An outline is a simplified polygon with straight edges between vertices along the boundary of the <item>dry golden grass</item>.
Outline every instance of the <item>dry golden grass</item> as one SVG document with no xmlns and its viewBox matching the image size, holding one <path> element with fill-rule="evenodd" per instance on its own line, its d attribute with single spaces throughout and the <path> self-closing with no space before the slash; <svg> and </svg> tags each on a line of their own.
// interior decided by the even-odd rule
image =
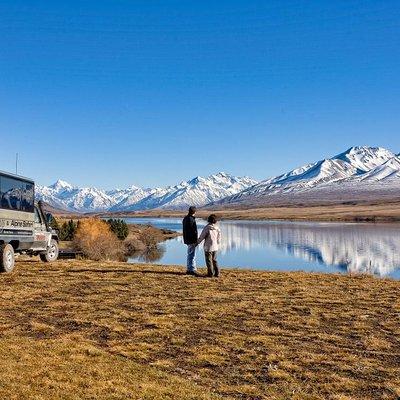
<svg viewBox="0 0 400 400">
<path fill-rule="evenodd" d="M 0 350 L 0 360 L 2 368 L 0 375 L 0 398 L 5 399 L 25 400 L 38 399 L 125 399 L 171 399 L 189 399 L 194 400 L 211 398 L 193 383 L 182 378 L 172 376 L 154 368 L 140 364 L 121 356 L 115 356 L 86 340 L 82 340 L 80 335 L 69 334 L 60 336 L 54 339 L 42 339 L 19 336 L 15 338 L 3 338 Z M 47 336 L 51 330 L 49 326 L 41 329 L 33 325 L 33 332 Z"/>
<path fill-rule="evenodd" d="M 258 399 L 396 399 L 400 396 L 400 282 L 374 279 L 366 276 L 354 277 L 333 275 L 225 270 L 219 280 L 185 276 L 181 268 L 131 265 L 123 263 L 101 263 L 73 260 L 46 265 L 38 262 L 20 261 L 14 274 L 0 276 L 2 303 L 0 314 L 0 394 L 2 398 L 32 399 L 206 399 L 219 398 Z"/>
</svg>

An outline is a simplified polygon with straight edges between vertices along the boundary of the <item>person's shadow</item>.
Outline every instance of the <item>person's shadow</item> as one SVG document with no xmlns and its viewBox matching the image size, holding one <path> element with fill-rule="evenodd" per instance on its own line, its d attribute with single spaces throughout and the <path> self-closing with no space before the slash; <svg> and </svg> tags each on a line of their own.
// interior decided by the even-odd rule
<svg viewBox="0 0 400 400">
<path fill-rule="evenodd" d="M 171 275 L 178 276 L 176 275 L 186 276 L 190 276 L 192 275 L 187 275 L 185 271 L 164 271 L 147 269 L 145 270 L 141 270 L 119 269 L 99 269 L 82 268 L 78 269 L 69 269 L 65 272 L 72 273 L 88 273 L 88 272 L 104 274 L 120 273 L 127 274 L 143 274 L 166 275 Z M 208 276 L 204 274 L 198 274 L 193 277 L 205 278 Z"/>
</svg>

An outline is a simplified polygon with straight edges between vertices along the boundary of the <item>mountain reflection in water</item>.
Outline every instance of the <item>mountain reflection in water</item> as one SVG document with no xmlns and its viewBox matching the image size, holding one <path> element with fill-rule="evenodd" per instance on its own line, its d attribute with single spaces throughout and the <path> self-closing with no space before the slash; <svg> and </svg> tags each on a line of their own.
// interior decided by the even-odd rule
<svg viewBox="0 0 400 400">
<path fill-rule="evenodd" d="M 221 225 L 225 238 L 221 252 L 228 252 L 232 249 L 240 248 L 249 249 L 267 244 L 294 256 L 313 262 L 341 267 L 351 273 L 369 273 L 383 276 L 400 267 L 400 225 L 378 224 L 356 224 L 322 223 L 278 222 L 257 223 L 251 222 L 227 222 Z"/>
<path fill-rule="evenodd" d="M 222 266 L 255 268 L 260 269 L 276 269 L 293 270 L 300 269 L 313 271 L 330 272 L 339 271 L 353 273 L 365 273 L 381 276 L 390 275 L 400 279 L 400 224 L 368 224 L 266 221 L 221 221 L 220 225 L 223 239 L 219 259 Z M 182 242 L 182 237 L 168 241 L 161 249 L 165 252 L 158 253 L 159 257 L 137 259 L 133 258 L 129 261 L 156 262 L 168 264 L 185 264 L 185 247 Z M 167 222 L 170 229 L 174 226 L 177 231 L 181 228 L 181 220 L 170 218 Z M 146 222 L 162 227 L 164 219 L 145 219 Z M 133 217 L 128 222 L 139 223 Z M 202 256 L 199 254 L 198 261 L 202 265 Z M 200 225 L 204 225 L 204 221 L 199 221 Z"/>
</svg>

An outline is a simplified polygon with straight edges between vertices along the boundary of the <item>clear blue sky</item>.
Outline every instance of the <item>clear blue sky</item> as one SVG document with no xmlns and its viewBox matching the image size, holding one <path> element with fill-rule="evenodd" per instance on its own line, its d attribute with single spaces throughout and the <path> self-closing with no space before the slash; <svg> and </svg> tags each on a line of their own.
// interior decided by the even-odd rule
<svg viewBox="0 0 400 400">
<path fill-rule="evenodd" d="M 337 0 L 321 1 L 250 0 L 156 1 L 149 0 L 43 1 L 0 0 L 0 170 L 13 170 L 15 153 L 20 153 L 20 172 L 45 185 L 62 178 L 78 185 L 92 185 L 104 188 L 123 187 L 132 184 L 147 186 L 174 184 L 183 179 L 223 171 L 262 179 L 281 173 L 305 163 L 336 154 L 353 145 L 380 145 L 400 153 L 400 1 Z"/>
</svg>

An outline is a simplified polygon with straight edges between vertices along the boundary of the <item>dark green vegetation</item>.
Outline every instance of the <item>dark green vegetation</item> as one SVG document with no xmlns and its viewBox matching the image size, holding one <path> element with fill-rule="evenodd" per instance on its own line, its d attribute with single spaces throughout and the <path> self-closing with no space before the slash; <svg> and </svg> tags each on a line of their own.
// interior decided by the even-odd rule
<svg viewBox="0 0 400 400">
<path fill-rule="evenodd" d="M 108 219 L 107 222 L 108 223 L 110 227 L 112 232 L 117 236 L 119 240 L 125 240 L 128 236 L 129 232 L 129 228 L 127 223 L 121 219 Z"/>
<path fill-rule="evenodd" d="M 59 235 L 59 239 L 62 241 L 71 241 L 74 239 L 79 223 L 79 221 L 75 221 L 71 219 L 66 221 L 63 221 L 60 225 L 54 217 L 52 220 L 52 227 L 57 230 Z"/>
</svg>

